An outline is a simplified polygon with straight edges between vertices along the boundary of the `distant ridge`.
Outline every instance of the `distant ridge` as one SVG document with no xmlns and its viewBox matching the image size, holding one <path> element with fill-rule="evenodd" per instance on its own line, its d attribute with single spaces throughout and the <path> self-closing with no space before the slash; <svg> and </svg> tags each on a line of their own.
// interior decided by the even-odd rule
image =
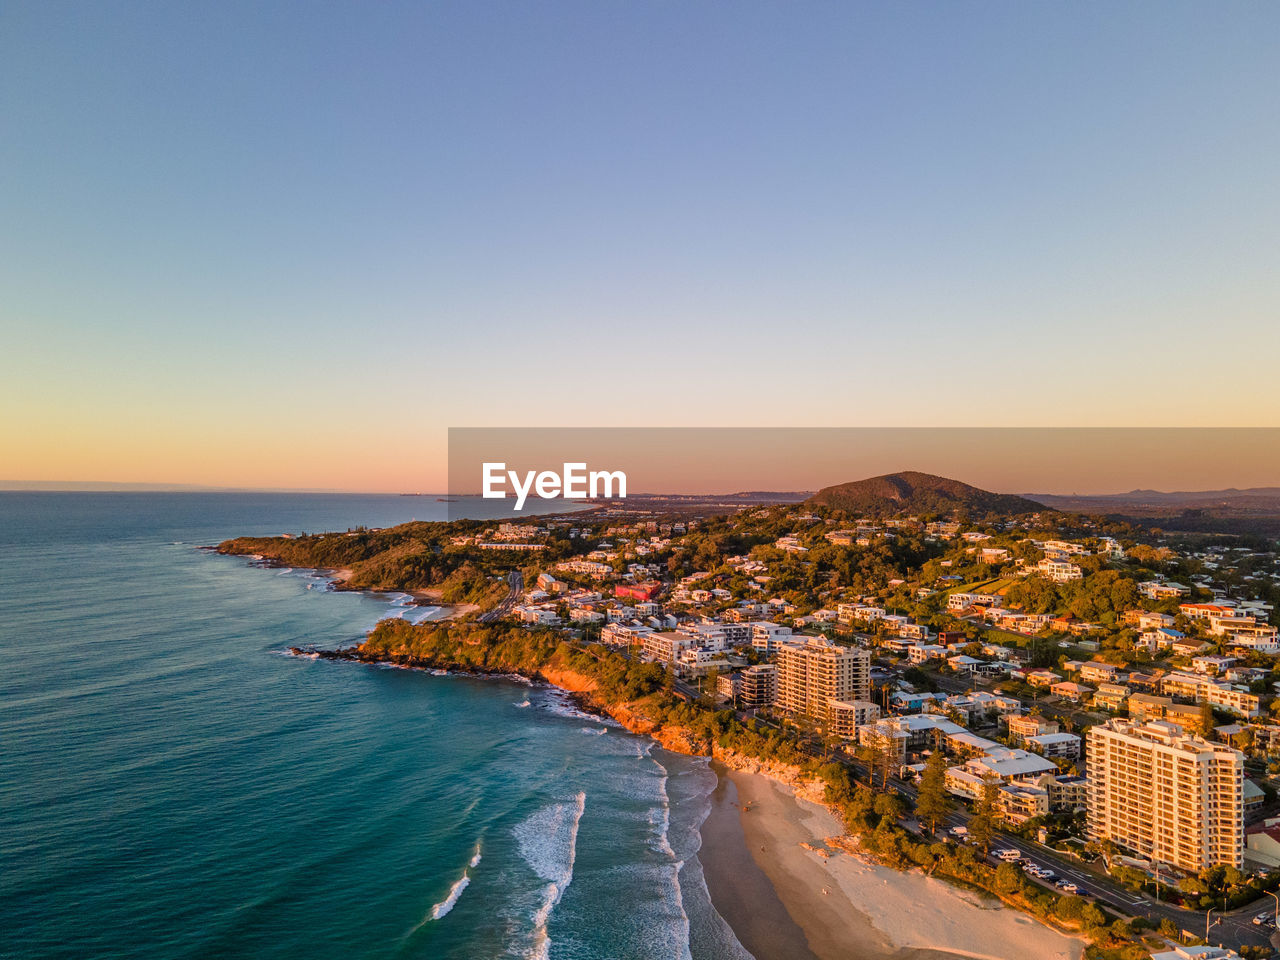
<svg viewBox="0 0 1280 960">
<path fill-rule="evenodd" d="M 1280 487 L 1233 488 L 1199 491 L 1161 491 L 1149 489 L 1136 489 L 1125 493 L 1094 495 L 1066 495 L 1032 494 L 1052 509 L 1106 516 L 1176 532 L 1280 537 Z"/>
<path fill-rule="evenodd" d="M 905 471 L 823 488 L 806 502 L 861 515 L 884 516 L 901 513 L 944 514 L 961 511 L 976 515 L 998 514 L 1017 515 L 1046 510 L 1045 506 L 1033 500 L 1014 495 L 993 493 L 956 480 L 914 471 Z"/>
<path fill-rule="evenodd" d="M 1060 503 L 1079 504 L 1087 508 L 1113 508 L 1116 504 L 1129 508 L 1155 506 L 1189 508 L 1209 508 L 1231 506 L 1246 508 L 1280 508 L 1280 487 L 1255 487 L 1242 489 L 1234 488 L 1200 491 L 1161 491 L 1150 489 L 1136 489 L 1126 493 L 1083 495 L 1030 494 L 1051 505 Z"/>
</svg>

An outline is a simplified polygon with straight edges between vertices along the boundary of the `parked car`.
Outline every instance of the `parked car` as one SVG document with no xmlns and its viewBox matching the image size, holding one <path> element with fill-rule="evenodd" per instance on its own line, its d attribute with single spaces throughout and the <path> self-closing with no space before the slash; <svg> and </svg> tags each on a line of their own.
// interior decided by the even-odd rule
<svg viewBox="0 0 1280 960">
<path fill-rule="evenodd" d="M 1012 848 L 1007 848 L 995 851 L 996 857 L 1004 861 L 1016 861 L 1020 856 L 1020 852 Z"/>
<path fill-rule="evenodd" d="M 1058 890 L 1069 895 L 1073 895 L 1079 893 L 1079 889 L 1077 885 L 1071 882 L 1064 880 L 1060 880 L 1054 885 Z"/>
</svg>

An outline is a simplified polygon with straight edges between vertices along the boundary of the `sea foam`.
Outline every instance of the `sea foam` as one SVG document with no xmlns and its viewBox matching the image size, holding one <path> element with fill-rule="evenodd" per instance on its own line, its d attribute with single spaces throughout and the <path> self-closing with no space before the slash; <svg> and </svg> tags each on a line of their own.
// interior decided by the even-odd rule
<svg viewBox="0 0 1280 960">
<path fill-rule="evenodd" d="M 459 878 L 451 887 L 445 899 L 434 905 L 426 918 L 417 929 L 427 922 L 434 920 L 440 920 L 450 912 L 470 883 L 470 872 L 481 862 L 481 844 L 477 842 L 473 855 Z"/>
<path fill-rule="evenodd" d="M 547 927 L 552 912 L 572 880 L 579 824 L 585 811 L 585 792 L 579 791 L 572 801 L 552 804 L 539 810 L 517 826 L 514 831 L 522 857 L 537 876 L 548 883 L 542 888 L 540 902 L 532 917 L 534 927 L 532 941 L 526 953 L 527 960 L 545 960 L 549 956 L 550 942 Z"/>
</svg>

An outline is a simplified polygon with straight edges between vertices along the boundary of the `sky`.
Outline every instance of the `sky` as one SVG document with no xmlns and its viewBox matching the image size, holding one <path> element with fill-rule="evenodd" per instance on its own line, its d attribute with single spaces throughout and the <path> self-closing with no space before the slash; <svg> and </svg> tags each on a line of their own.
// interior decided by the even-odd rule
<svg viewBox="0 0 1280 960">
<path fill-rule="evenodd" d="M 529 426 L 1277 426 L 1279 353 L 1280 149 L 1280 6 L 1262 3 L 731 3 L 691 2 L 79 3 L 8 0 L 0 15 L 0 481 L 103 481 L 386 491 L 443 489 L 448 427 Z M 1062 489 L 1101 492 L 1107 478 L 1065 463 Z M 1153 464 L 1149 487 L 1183 487 L 1179 454 Z"/>
</svg>

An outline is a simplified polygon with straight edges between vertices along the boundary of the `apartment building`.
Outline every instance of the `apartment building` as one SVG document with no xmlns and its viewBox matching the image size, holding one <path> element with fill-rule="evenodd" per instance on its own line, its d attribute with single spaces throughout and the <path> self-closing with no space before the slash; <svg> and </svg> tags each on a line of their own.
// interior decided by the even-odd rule
<svg viewBox="0 0 1280 960">
<path fill-rule="evenodd" d="M 848 739 L 855 739 L 859 728 L 874 723 L 880 719 L 881 711 L 877 704 L 863 700 L 848 701 L 832 699 L 828 704 L 828 715 L 832 733 Z"/>
<path fill-rule="evenodd" d="M 1110 840 L 1145 857 L 1194 873 L 1218 864 L 1242 867 L 1244 842 L 1243 755 L 1229 747 L 1183 733 L 1177 725 L 1155 720 L 1143 726 L 1123 719 L 1090 728 L 1088 735 L 1088 834 L 1091 840 Z"/>
<path fill-rule="evenodd" d="M 774 655 L 782 644 L 795 642 L 791 627 L 780 625 L 770 621 L 755 621 L 750 624 L 751 630 L 751 643 L 753 648 L 768 656 Z"/>
<path fill-rule="evenodd" d="M 1066 760 L 1074 761 L 1079 759 L 1081 748 L 1081 738 L 1077 735 L 1064 732 L 1054 732 L 1026 737 L 1024 742 L 1029 749 L 1047 758 L 1054 759 L 1060 758 Z"/>
<path fill-rule="evenodd" d="M 694 642 L 688 635 L 674 632 L 654 632 L 646 633 L 640 638 L 644 660 L 663 663 L 675 663 L 683 652 L 694 647 Z"/>
<path fill-rule="evenodd" d="M 1175 672 L 1162 679 L 1162 692 L 1171 696 L 1193 699 L 1198 703 L 1207 702 L 1217 708 L 1246 719 L 1258 716 L 1261 712 L 1261 697 L 1245 689 L 1216 682 L 1206 675 Z"/>
<path fill-rule="evenodd" d="M 721 676 L 718 681 L 718 691 L 728 700 L 732 700 L 738 709 L 755 709 L 772 706 L 777 698 L 777 672 L 775 663 L 754 665 L 743 670 Z"/>
<path fill-rule="evenodd" d="M 828 702 L 832 700 L 854 701 L 870 699 L 870 653 L 865 649 L 840 646 L 825 638 L 815 637 L 802 644 L 780 646 L 777 655 L 778 695 L 777 703 L 780 708 L 824 721 L 828 720 Z"/>
<path fill-rule="evenodd" d="M 1130 720 L 1142 724 L 1155 720 L 1164 720 L 1175 724 L 1187 732 L 1204 734 L 1202 712 L 1198 706 L 1176 703 L 1169 697 L 1140 693 L 1134 693 L 1128 698 L 1127 705 Z"/>
<path fill-rule="evenodd" d="M 601 631 L 601 642 L 610 646 L 624 647 L 641 644 L 645 636 L 655 632 L 651 627 L 636 623 L 613 622 L 605 625 Z"/>
<path fill-rule="evenodd" d="M 1015 746 L 1019 746 L 1028 737 L 1055 734 L 1061 730 L 1058 722 L 1042 716 L 1029 714 L 1018 716 L 1008 716 L 1007 723 L 1009 737 Z"/>
<path fill-rule="evenodd" d="M 955 592 L 948 596 L 948 610 L 955 612 L 971 606 L 977 607 L 998 608 L 1002 606 L 1003 597 L 993 594 L 983 594 L 960 592 Z"/>
</svg>

